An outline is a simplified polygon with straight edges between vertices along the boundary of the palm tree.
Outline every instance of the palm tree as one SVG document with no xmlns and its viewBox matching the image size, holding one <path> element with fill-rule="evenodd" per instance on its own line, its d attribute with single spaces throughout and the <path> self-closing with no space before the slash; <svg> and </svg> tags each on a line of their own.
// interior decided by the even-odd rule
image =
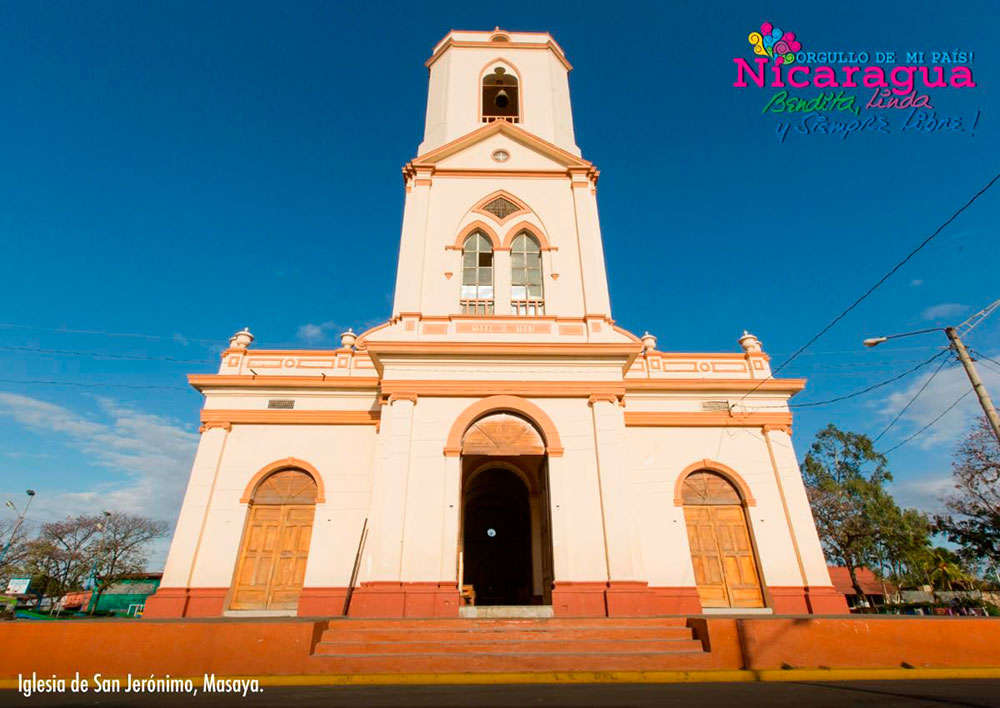
<svg viewBox="0 0 1000 708">
<path fill-rule="evenodd" d="M 952 591 L 954 583 L 967 584 L 972 580 L 971 576 L 962 568 L 956 555 L 947 549 L 939 546 L 928 550 L 925 557 L 924 568 L 929 584 L 936 590 Z"/>
</svg>

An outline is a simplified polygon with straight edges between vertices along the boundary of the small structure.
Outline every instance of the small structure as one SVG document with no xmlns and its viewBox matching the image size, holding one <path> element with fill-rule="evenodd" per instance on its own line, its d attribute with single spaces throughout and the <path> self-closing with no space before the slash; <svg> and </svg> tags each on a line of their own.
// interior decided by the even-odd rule
<svg viewBox="0 0 1000 708">
<path fill-rule="evenodd" d="M 867 599 L 859 598 L 851 580 L 848 568 L 837 566 L 828 566 L 832 583 L 839 594 L 843 595 L 850 609 L 877 607 L 885 605 L 886 601 L 886 592 L 893 592 L 894 586 L 882 582 L 870 568 L 859 568 L 855 570 L 855 574 Z"/>
<path fill-rule="evenodd" d="M 162 578 L 162 572 L 154 573 L 138 573 L 124 577 L 114 582 L 102 592 L 98 598 L 94 611 L 100 613 L 110 613 L 118 615 L 141 617 L 147 597 L 155 593 L 159 586 Z"/>
</svg>

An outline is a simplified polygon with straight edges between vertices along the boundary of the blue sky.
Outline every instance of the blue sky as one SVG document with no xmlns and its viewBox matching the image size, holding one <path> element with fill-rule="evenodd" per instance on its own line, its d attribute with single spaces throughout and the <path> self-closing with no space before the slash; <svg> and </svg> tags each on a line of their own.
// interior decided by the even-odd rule
<svg viewBox="0 0 1000 708">
<path fill-rule="evenodd" d="M 32 520 L 115 506 L 174 521 L 197 440 L 199 395 L 185 386 L 184 374 L 212 371 L 230 333 L 250 325 L 260 347 L 327 346 L 348 325 L 358 330 L 389 316 L 403 198 L 400 169 L 422 138 L 429 50 L 450 28 L 549 30 L 570 56 L 577 143 L 601 171 L 599 201 L 615 318 L 628 329 L 658 334 L 661 350 L 734 351 L 743 328 L 756 333 L 777 365 L 859 295 L 996 173 L 1000 151 L 1000 105 L 996 90 L 1000 12 L 994 3 L 970 2 L 948 8 L 932 2 L 810 3 L 555 3 L 259 3 L 243 2 L 143 2 L 7 3 L 0 7 L 0 160 L 3 308 L 0 317 L 0 494 L 20 500 L 27 485 L 39 490 Z M 745 37 L 766 19 L 795 33 L 806 50 L 974 51 L 975 89 L 935 89 L 931 97 L 939 116 L 962 116 L 974 132 L 789 136 L 782 144 L 775 136 L 776 117 L 760 113 L 773 89 L 736 89 L 733 56 L 752 57 Z M 822 401 L 882 381 L 933 355 L 944 335 L 913 337 L 866 351 L 859 343 L 867 336 L 956 323 L 997 297 L 1000 187 L 988 193 L 874 295 L 782 373 L 811 380 L 796 402 Z M 899 499 L 930 510 L 947 490 L 951 449 L 977 411 L 971 395 L 926 433 L 890 456 Z M 926 369 L 877 393 L 796 413 L 795 434 L 799 455 L 827 422 L 876 436 L 924 381 Z M 946 409 L 968 385 L 959 369 L 944 370 L 881 442 L 886 450 Z M 1000 315 L 970 334 L 970 345 L 1000 360 Z M 1000 394 L 1000 375 L 983 365 L 984 379 Z"/>
</svg>

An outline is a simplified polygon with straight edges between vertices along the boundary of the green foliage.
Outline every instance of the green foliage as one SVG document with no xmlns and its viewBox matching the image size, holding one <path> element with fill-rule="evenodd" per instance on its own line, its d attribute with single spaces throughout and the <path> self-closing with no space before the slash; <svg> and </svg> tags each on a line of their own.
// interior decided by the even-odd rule
<svg viewBox="0 0 1000 708">
<path fill-rule="evenodd" d="M 149 543 L 167 533 L 167 523 L 128 514 L 119 513 L 110 515 L 81 515 L 43 524 L 35 537 L 25 542 L 25 548 L 17 563 L 6 570 L 9 575 L 23 574 L 32 576 L 31 591 L 48 596 L 57 596 L 82 588 L 86 579 L 95 574 L 101 578 L 98 594 L 109 584 L 126 575 L 142 570 L 147 560 Z"/>
<path fill-rule="evenodd" d="M 892 479 L 885 456 L 877 452 L 868 436 L 841 430 L 831 424 L 818 433 L 802 466 L 803 477 L 821 541 L 829 559 L 847 568 L 858 597 L 865 597 L 855 571 L 863 566 L 879 570 L 882 576 L 897 585 L 909 574 L 929 545 L 930 523 L 925 515 L 914 509 L 900 509 L 884 485 Z"/>
<path fill-rule="evenodd" d="M 961 558 L 958 554 L 943 547 L 935 547 L 924 551 L 918 558 L 921 570 L 927 584 L 931 585 L 934 590 L 942 590 L 949 591 L 959 589 L 970 589 L 975 583 L 974 577 L 964 566 Z"/>
<path fill-rule="evenodd" d="M 1000 557 L 1000 446 L 985 418 L 980 418 L 977 424 L 957 447 L 953 467 L 954 493 L 946 499 L 946 505 L 952 514 L 935 517 L 937 529 L 946 535 L 949 541 L 960 545 L 965 560 L 993 563 Z"/>
</svg>

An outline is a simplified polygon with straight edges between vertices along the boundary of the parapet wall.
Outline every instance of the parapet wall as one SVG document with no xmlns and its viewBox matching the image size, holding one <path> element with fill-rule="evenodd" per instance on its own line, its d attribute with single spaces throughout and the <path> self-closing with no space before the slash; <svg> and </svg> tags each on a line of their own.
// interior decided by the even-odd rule
<svg viewBox="0 0 1000 708">
<path fill-rule="evenodd" d="M 328 673 L 312 656 L 313 649 L 330 622 L 353 622 L 349 619 L 320 620 L 304 619 L 214 620 L 90 620 L 49 622 L 8 622 L 0 624 L 0 645 L 13 648 L 0 658 L 0 685 L 16 684 L 17 675 L 70 678 L 101 673 L 104 677 L 145 676 L 200 677 L 208 672 L 221 676 L 255 677 Z M 794 617 L 745 619 L 693 617 L 687 621 L 708 652 L 700 668 L 704 670 L 844 669 L 969 668 L 1000 667 L 1000 618 L 938 618 Z M 412 629 L 417 640 L 421 620 L 385 620 L 393 630 Z"/>
</svg>

